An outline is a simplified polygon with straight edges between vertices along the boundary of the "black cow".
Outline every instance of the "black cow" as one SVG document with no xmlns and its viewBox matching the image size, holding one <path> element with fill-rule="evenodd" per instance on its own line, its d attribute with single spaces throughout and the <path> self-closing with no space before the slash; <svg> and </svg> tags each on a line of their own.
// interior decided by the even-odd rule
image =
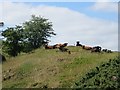
<svg viewBox="0 0 120 90">
<path fill-rule="evenodd" d="M 111 50 L 107 50 L 107 53 L 112 53 L 112 51 Z"/>
<path fill-rule="evenodd" d="M 101 51 L 106 52 L 107 52 L 107 49 L 104 49 Z"/>
<path fill-rule="evenodd" d="M 68 50 L 68 49 L 63 47 L 60 47 L 59 50 L 63 52 L 69 51 Z"/>
<path fill-rule="evenodd" d="M 79 41 L 77 41 L 76 44 L 76 46 L 82 46 L 82 43 L 81 45 Z"/>
<path fill-rule="evenodd" d="M 68 54 L 71 54 L 71 52 L 69 51 L 70 50 L 61 46 L 59 49 L 60 51 L 64 52 L 68 52 Z"/>
<path fill-rule="evenodd" d="M 91 51 L 92 52 L 99 52 L 100 53 L 102 48 L 100 46 L 96 46 L 92 48 Z"/>
<path fill-rule="evenodd" d="M 108 53 L 112 53 L 112 51 L 107 49 L 103 49 L 102 51 Z"/>
</svg>

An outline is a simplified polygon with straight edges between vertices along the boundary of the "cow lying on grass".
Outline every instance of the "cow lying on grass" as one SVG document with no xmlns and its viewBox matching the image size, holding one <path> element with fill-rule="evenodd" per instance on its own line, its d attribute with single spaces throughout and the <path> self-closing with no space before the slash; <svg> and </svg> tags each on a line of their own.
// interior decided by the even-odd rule
<svg viewBox="0 0 120 90">
<path fill-rule="evenodd" d="M 107 50 L 107 53 L 112 53 L 112 51 L 111 50 Z"/>
<path fill-rule="evenodd" d="M 92 52 L 99 52 L 100 53 L 102 48 L 100 46 L 96 46 L 92 48 L 91 51 Z"/>
<path fill-rule="evenodd" d="M 93 47 L 83 45 L 82 48 L 86 50 L 91 50 L 92 48 Z"/>
<path fill-rule="evenodd" d="M 65 44 L 58 44 L 54 45 L 55 47 L 56 48 L 65 47 L 69 44 L 67 43 L 63 43 Z"/>
<path fill-rule="evenodd" d="M 66 47 L 68 43 L 63 43 L 65 44 L 56 44 L 52 46 L 50 46 L 47 44 L 45 45 L 45 49 L 54 49 L 62 47 Z"/>
<path fill-rule="evenodd" d="M 107 52 L 107 49 L 104 49 L 101 51 L 106 52 Z"/>
<path fill-rule="evenodd" d="M 59 50 L 63 52 L 68 52 L 70 55 L 71 53 L 69 50 L 69 49 L 62 47 L 60 47 Z"/>
<path fill-rule="evenodd" d="M 52 46 L 48 46 L 48 44 L 45 45 L 45 49 L 54 49 L 58 48 L 60 51 L 64 52 L 68 52 L 70 54 L 72 53 L 66 48 L 63 47 L 67 46 L 68 43 L 63 43 L 65 44 L 57 44 Z"/>
<path fill-rule="evenodd" d="M 56 48 L 55 45 L 51 46 L 48 46 L 46 43 L 45 48 L 46 49 L 55 49 Z"/>
<path fill-rule="evenodd" d="M 112 51 L 107 49 L 103 49 L 102 51 L 108 53 L 112 53 Z"/>
</svg>

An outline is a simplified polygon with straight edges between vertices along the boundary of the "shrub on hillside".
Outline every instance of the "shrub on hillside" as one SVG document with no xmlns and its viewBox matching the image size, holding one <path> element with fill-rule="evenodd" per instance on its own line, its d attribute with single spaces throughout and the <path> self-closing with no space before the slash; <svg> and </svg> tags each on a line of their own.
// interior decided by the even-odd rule
<svg viewBox="0 0 120 90">
<path fill-rule="evenodd" d="M 74 88 L 120 88 L 120 83 L 119 85 L 120 81 L 120 70 L 119 72 L 120 66 L 120 58 L 117 58 L 113 60 L 110 59 L 109 62 L 101 64 L 98 68 L 97 66 L 94 70 L 92 70 L 89 72 L 82 78 L 77 82 L 76 82 L 74 86 L 76 87 Z"/>
</svg>

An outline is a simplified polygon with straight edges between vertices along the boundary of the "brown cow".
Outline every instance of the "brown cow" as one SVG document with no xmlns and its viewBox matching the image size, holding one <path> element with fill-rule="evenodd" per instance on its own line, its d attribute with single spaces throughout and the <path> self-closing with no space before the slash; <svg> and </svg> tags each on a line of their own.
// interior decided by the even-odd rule
<svg viewBox="0 0 120 90">
<path fill-rule="evenodd" d="M 68 43 L 63 43 L 65 44 L 59 44 L 53 45 L 56 47 L 54 48 L 66 47 Z"/>
<path fill-rule="evenodd" d="M 86 50 L 91 50 L 92 48 L 93 47 L 83 45 L 82 48 Z"/>
<path fill-rule="evenodd" d="M 56 48 L 55 45 L 51 46 L 48 46 L 46 43 L 45 48 L 46 49 L 55 49 Z"/>
</svg>

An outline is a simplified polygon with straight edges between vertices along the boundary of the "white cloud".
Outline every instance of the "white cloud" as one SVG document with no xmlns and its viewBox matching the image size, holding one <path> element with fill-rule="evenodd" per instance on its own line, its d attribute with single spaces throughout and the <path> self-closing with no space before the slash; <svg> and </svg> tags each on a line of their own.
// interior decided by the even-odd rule
<svg viewBox="0 0 120 90">
<path fill-rule="evenodd" d="M 95 46 L 96 45 L 100 45 L 105 48 L 108 48 L 113 50 L 117 50 L 118 43 L 117 36 L 117 31 L 118 29 L 117 22 L 108 21 L 96 18 L 90 17 L 82 13 L 71 10 L 67 8 L 57 7 L 40 5 L 38 6 L 34 6 L 22 3 L 9 3 L 5 2 L 4 5 L 4 20 L 7 26 L 8 25 L 14 25 L 19 24 L 25 21 L 30 19 L 30 15 L 34 14 L 37 15 L 41 15 L 53 22 L 53 28 L 57 34 L 58 35 L 51 38 L 51 43 L 49 44 L 61 43 L 68 42 L 70 46 L 71 45 L 74 45 L 77 40 L 78 40 L 83 44 Z"/>
<path fill-rule="evenodd" d="M 118 3 L 116 2 L 96 2 L 91 8 L 92 10 L 96 10 L 99 11 L 99 10 L 103 11 L 114 12 L 118 12 Z"/>
</svg>

